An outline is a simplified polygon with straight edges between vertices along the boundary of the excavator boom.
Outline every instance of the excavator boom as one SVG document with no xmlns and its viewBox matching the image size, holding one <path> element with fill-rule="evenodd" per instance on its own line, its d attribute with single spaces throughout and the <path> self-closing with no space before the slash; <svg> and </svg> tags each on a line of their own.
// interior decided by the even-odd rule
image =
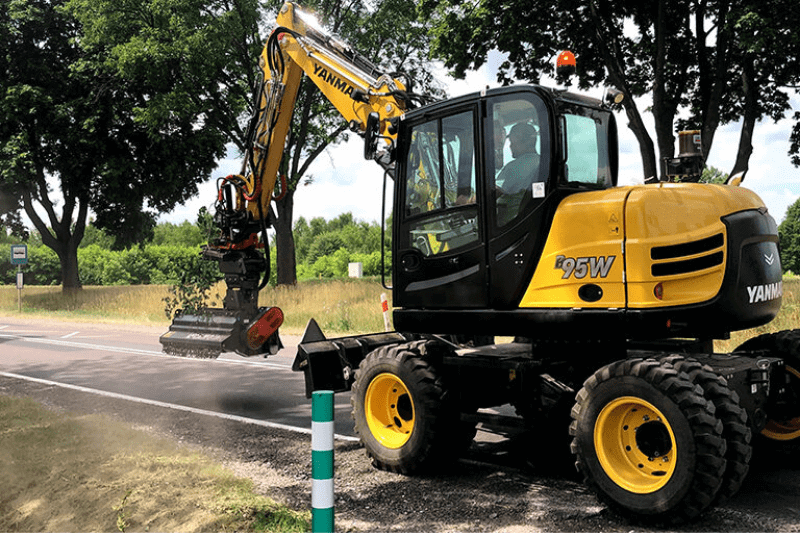
<svg viewBox="0 0 800 533">
<path fill-rule="evenodd" d="M 404 83 L 362 57 L 337 37 L 322 28 L 313 16 L 290 1 L 282 6 L 260 58 L 261 80 L 255 91 L 253 103 L 254 111 L 248 124 L 246 150 L 240 174 L 220 178 L 214 219 L 220 235 L 205 247 L 202 254 L 205 259 L 217 261 L 228 287 L 222 308 L 203 308 L 195 312 L 177 312 L 169 331 L 160 338 L 165 351 L 178 355 L 194 357 L 217 357 L 222 351 L 232 351 L 248 356 L 274 353 L 281 346 L 277 331 L 283 316 L 280 309 L 258 307 L 258 294 L 269 278 L 269 267 L 267 229 L 271 224 L 271 204 L 282 169 L 283 158 L 303 76 L 307 76 L 341 115 L 351 130 L 363 135 L 369 130 L 373 142 L 364 154 L 372 159 L 381 138 L 390 149 L 396 136 L 396 123 L 402 114 L 427 98 L 410 92 Z M 285 192 L 286 184 L 284 180 L 280 188 Z"/>
</svg>

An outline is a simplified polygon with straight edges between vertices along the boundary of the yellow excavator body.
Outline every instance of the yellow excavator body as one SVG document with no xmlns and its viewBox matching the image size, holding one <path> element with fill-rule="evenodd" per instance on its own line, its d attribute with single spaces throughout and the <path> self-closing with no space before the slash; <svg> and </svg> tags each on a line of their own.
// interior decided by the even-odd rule
<svg viewBox="0 0 800 533">
<path fill-rule="evenodd" d="M 520 303 L 521 308 L 555 307 L 560 308 L 635 308 L 642 309 L 699 304 L 716 296 L 721 288 L 727 261 L 725 216 L 743 211 L 763 209 L 763 203 L 753 191 L 739 187 L 693 184 L 660 183 L 656 185 L 623 187 L 568 196 L 559 204 L 538 266 Z M 590 281 L 602 290 L 602 298 L 588 303 L 577 292 Z M 688 271 L 670 273 L 669 266 L 677 261 L 689 262 Z M 675 249 L 675 253 L 660 257 L 658 250 Z M 680 256 L 677 247 L 682 245 L 688 247 Z"/>
</svg>

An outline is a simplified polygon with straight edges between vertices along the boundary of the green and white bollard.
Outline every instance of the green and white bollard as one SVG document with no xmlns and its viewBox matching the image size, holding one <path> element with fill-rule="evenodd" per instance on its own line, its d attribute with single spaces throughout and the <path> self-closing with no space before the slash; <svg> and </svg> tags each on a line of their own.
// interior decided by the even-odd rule
<svg viewBox="0 0 800 533">
<path fill-rule="evenodd" d="M 334 485 L 333 481 L 334 459 L 334 393 L 330 391 L 315 391 L 312 396 L 312 533 L 334 532 Z"/>
</svg>

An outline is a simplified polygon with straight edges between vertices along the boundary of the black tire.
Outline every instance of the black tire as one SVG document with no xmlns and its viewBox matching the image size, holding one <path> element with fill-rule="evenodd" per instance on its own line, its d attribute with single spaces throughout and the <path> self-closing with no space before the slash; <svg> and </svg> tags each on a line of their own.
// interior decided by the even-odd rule
<svg viewBox="0 0 800 533">
<path fill-rule="evenodd" d="M 587 379 L 578 394 L 573 409 L 570 433 L 573 437 L 572 450 L 577 459 L 576 464 L 586 483 L 603 503 L 620 513 L 634 519 L 674 523 L 684 522 L 694 518 L 710 506 L 720 487 L 725 469 L 725 442 L 722 436 L 722 423 L 714 415 L 714 406 L 703 397 L 702 390 L 690 382 L 687 376 L 653 359 L 633 359 L 608 364 Z"/>
<path fill-rule="evenodd" d="M 726 442 L 726 468 L 721 486 L 712 505 L 722 505 L 737 493 L 747 475 L 752 454 L 751 440 L 752 436 L 745 410 L 740 406 L 738 395 L 728 387 L 727 381 L 721 376 L 715 373 L 712 368 L 697 361 L 677 354 L 661 358 L 662 363 L 671 364 L 677 371 L 686 373 L 693 384 L 698 385 L 703 389 L 704 397 L 715 406 L 715 416 L 723 423 L 723 437 Z"/>
<path fill-rule="evenodd" d="M 422 355 L 425 340 L 405 344 L 381 347 L 367 355 L 356 372 L 351 398 L 352 412 L 356 430 L 374 466 L 380 469 L 408 475 L 432 469 L 444 455 L 449 441 L 447 427 L 452 428 L 452 418 L 448 418 L 444 407 L 445 389 L 435 371 Z"/>
<path fill-rule="evenodd" d="M 734 352 L 768 351 L 769 355 L 782 358 L 784 362 L 783 371 L 786 375 L 786 384 L 781 400 L 781 412 L 774 412 L 768 413 L 768 419 L 764 428 L 760 430 L 760 435 L 767 440 L 778 444 L 791 442 L 800 444 L 800 330 L 786 330 L 780 332 L 760 335 L 748 340 L 738 347 Z"/>
</svg>

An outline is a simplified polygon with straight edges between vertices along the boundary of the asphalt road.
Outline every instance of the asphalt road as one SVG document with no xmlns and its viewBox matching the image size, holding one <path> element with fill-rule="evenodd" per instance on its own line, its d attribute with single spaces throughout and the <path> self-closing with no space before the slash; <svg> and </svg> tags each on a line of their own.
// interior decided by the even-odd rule
<svg viewBox="0 0 800 533">
<path fill-rule="evenodd" d="M 283 335 L 284 350 L 270 358 L 244 358 L 229 353 L 216 360 L 196 360 L 163 355 L 158 339 L 166 328 L 144 326 L 80 323 L 0 317 L 0 374 L 7 389 L 37 389 L 36 395 L 46 396 L 49 392 L 76 395 L 65 388 L 79 391 L 83 404 L 124 404 L 135 413 L 188 411 L 179 424 L 169 421 L 170 432 L 187 432 L 188 438 L 242 442 L 248 458 L 254 453 L 276 453 L 297 448 L 274 445 L 272 432 L 248 430 L 246 422 L 287 429 L 296 434 L 311 430 L 310 402 L 305 396 L 303 375 L 290 371 L 299 337 Z M 723 507 L 708 513 L 705 519 L 686 527 L 683 531 L 800 531 L 800 445 L 780 450 L 756 449 L 750 471 L 741 492 Z M 546 493 L 564 501 L 570 517 L 561 527 L 558 513 L 541 528 L 548 530 L 628 530 L 612 516 L 597 515 L 595 503 L 586 504 L 569 499 L 583 494 L 578 486 L 558 479 L 538 478 L 536 473 L 541 465 L 533 464 L 533 477 L 529 479 L 524 467 L 513 471 L 527 484 L 544 484 Z M 354 512 L 374 515 L 378 505 L 364 507 L 360 499 L 366 479 L 379 480 L 382 484 L 405 483 L 405 477 L 384 479 L 385 473 L 366 467 L 362 450 L 350 448 L 336 460 L 353 466 L 352 476 Z M 501 442 L 494 443 L 493 436 L 482 432 L 469 457 L 481 464 L 520 464 L 519 458 Z M 336 395 L 335 432 L 346 440 L 354 440 L 348 393 Z M 489 497 L 481 493 L 487 482 L 480 477 L 458 476 L 443 480 L 473 494 L 476 503 Z M 190 413 L 209 414 L 222 418 L 218 423 L 233 427 L 220 437 L 206 416 L 194 416 Z M 286 458 L 263 457 L 259 460 L 289 468 L 298 458 L 290 453 Z M 407 499 L 430 497 L 417 489 L 418 478 L 410 478 Z M 526 509 L 539 500 L 527 493 L 514 496 Z M 514 517 L 525 531 L 532 518 L 524 513 Z M 477 468 L 474 463 L 465 463 L 466 472 Z M 465 512 L 459 508 L 451 521 Z M 387 512 L 394 511 L 396 506 L 387 504 Z M 262 439 L 263 443 L 251 445 L 253 439 Z M 551 509 L 554 504 L 548 501 L 544 508 Z"/>
<path fill-rule="evenodd" d="M 291 371 L 299 336 L 281 335 L 285 347 L 277 355 L 267 358 L 245 358 L 228 352 L 215 360 L 198 360 L 164 355 L 157 339 L 167 328 L 130 325 L 98 324 L 9 318 L 0 316 L 0 374 L 22 376 L 56 384 L 83 388 L 103 394 L 120 395 L 135 401 L 156 402 L 250 419 L 310 431 L 311 421 L 310 401 L 306 398 L 303 374 Z M 337 394 L 335 402 L 335 433 L 344 436 L 354 436 L 350 412 L 349 394 Z"/>
</svg>

